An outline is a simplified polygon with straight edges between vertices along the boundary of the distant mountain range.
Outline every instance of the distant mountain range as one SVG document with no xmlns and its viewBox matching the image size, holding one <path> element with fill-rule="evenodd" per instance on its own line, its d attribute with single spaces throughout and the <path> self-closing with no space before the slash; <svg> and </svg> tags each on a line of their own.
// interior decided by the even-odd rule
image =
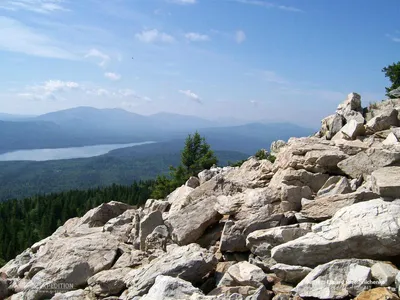
<svg viewBox="0 0 400 300">
<path fill-rule="evenodd" d="M 189 134 L 197 130 L 205 136 L 214 149 L 236 151 L 251 154 L 261 148 L 268 148 L 271 142 L 277 139 L 287 139 L 293 136 L 302 136 L 312 134 L 314 130 L 287 123 L 255 123 L 232 126 L 225 126 L 226 121 L 213 121 L 193 116 L 165 113 L 160 113 L 148 116 L 140 115 L 120 109 L 98 109 L 90 107 L 78 107 L 70 109 L 49 113 L 38 116 L 17 116 L 5 114 L 0 114 L 0 152 L 23 149 L 55 148 L 85 146 L 99 144 L 109 144 L 151 141 L 159 142 L 185 138 Z"/>
</svg>

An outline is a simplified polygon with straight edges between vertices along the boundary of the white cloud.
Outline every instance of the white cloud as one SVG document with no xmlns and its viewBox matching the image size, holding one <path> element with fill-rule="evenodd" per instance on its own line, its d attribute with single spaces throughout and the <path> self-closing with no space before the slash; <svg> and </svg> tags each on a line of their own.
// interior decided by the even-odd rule
<svg viewBox="0 0 400 300">
<path fill-rule="evenodd" d="M 85 58 L 88 58 L 93 57 L 99 59 L 100 59 L 99 66 L 103 67 L 107 64 L 110 59 L 110 57 L 106 54 L 98 50 L 93 48 L 85 55 Z"/>
<path fill-rule="evenodd" d="M 138 39 L 143 42 L 147 43 L 160 42 L 171 43 L 175 41 L 174 37 L 165 33 L 161 32 L 156 29 L 152 29 L 148 30 L 144 30 L 140 33 L 138 33 L 134 36 Z"/>
<path fill-rule="evenodd" d="M 107 78 L 113 81 L 117 81 L 121 79 L 121 75 L 119 74 L 114 73 L 110 72 L 107 72 L 103 75 Z"/>
<path fill-rule="evenodd" d="M 189 90 L 179 90 L 179 92 L 185 95 L 192 100 L 198 103 L 202 103 L 201 99 L 198 95 L 193 92 Z"/>
<path fill-rule="evenodd" d="M 289 6 L 279 5 L 269 2 L 262 0 L 230 0 L 232 1 L 243 4 L 250 5 L 259 6 L 267 8 L 273 8 L 287 11 L 296 12 L 302 12 L 304 11 L 300 9 L 295 7 Z"/>
<path fill-rule="evenodd" d="M 167 0 L 167 2 L 178 4 L 184 5 L 191 4 L 196 4 L 197 2 L 197 0 Z"/>
<path fill-rule="evenodd" d="M 29 55 L 51 58 L 66 59 L 71 59 L 69 60 L 77 59 L 73 54 L 65 50 L 54 41 L 47 36 L 42 34 L 14 19 L 0 16 L 0 50 L 22 53 Z"/>
<path fill-rule="evenodd" d="M 63 5 L 67 2 L 63 0 L 2 0 L 2 2 L 0 5 L 0 9 L 10 10 L 13 11 L 24 10 L 39 13 L 46 14 L 51 13 L 57 11 L 68 11 L 68 9 Z"/>
<path fill-rule="evenodd" d="M 400 36 L 390 35 L 392 34 L 386 34 L 386 38 L 387 37 L 393 41 L 394 42 L 400 42 Z M 397 34 L 400 32 L 396 31 Z"/>
<path fill-rule="evenodd" d="M 53 101 L 62 99 L 61 96 L 63 93 L 66 99 L 69 95 L 68 93 L 74 92 L 79 94 L 70 94 L 75 98 L 84 95 L 94 96 L 96 100 L 99 97 L 106 97 L 112 99 L 124 99 L 124 101 L 136 101 L 138 100 L 148 102 L 152 101 L 152 99 L 146 96 L 141 95 L 131 89 L 107 89 L 103 87 L 87 85 L 85 85 L 72 81 L 48 80 L 39 85 L 29 86 L 25 88 L 25 90 L 17 94 L 20 97 L 29 98 L 35 100 L 51 100 Z"/>
<path fill-rule="evenodd" d="M 235 38 L 236 42 L 240 44 L 241 43 L 245 41 L 246 40 L 246 36 L 244 31 L 240 30 L 238 30 L 237 32 L 236 30 Z"/>
<path fill-rule="evenodd" d="M 209 36 L 203 34 L 192 32 L 185 34 L 185 38 L 191 41 L 206 41 L 210 40 Z"/>
<path fill-rule="evenodd" d="M 77 82 L 69 81 L 53 80 L 49 80 L 40 85 L 30 86 L 26 88 L 26 92 L 19 93 L 18 95 L 22 97 L 28 97 L 37 100 L 58 100 L 57 94 L 68 91 L 81 89 L 81 86 Z"/>
</svg>

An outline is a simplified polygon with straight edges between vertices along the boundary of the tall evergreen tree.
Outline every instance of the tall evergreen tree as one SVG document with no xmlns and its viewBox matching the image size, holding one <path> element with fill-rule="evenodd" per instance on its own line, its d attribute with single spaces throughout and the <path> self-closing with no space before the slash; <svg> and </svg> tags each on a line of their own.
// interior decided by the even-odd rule
<svg viewBox="0 0 400 300">
<path fill-rule="evenodd" d="M 170 174 L 169 178 L 164 175 L 158 176 L 156 182 L 152 195 L 152 197 L 159 199 L 164 198 L 175 189 L 185 183 L 186 180 L 191 176 L 197 176 L 198 173 L 205 169 L 209 169 L 219 161 L 204 137 L 202 137 L 197 131 L 192 135 L 189 134 L 185 141 L 184 147 L 181 153 L 181 163 L 176 167 L 170 167 Z"/>
</svg>

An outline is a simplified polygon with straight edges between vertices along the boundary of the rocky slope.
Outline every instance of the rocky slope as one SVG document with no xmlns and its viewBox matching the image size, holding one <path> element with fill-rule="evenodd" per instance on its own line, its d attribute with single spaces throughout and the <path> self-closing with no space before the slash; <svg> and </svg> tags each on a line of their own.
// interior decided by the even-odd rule
<svg viewBox="0 0 400 300">
<path fill-rule="evenodd" d="M 165 199 L 149 199 L 144 208 L 135 208 L 119 202 L 111 201 L 89 211 L 81 218 L 70 219 L 51 236 L 35 244 L 0 269 L 0 298 L 37 300 L 42 299 L 64 300 L 105 299 L 139 299 L 146 300 L 169 299 L 211 300 L 216 299 L 276 300 L 295 299 L 399 299 L 400 275 L 400 197 L 400 99 L 388 100 L 365 109 L 361 108 L 361 97 L 353 92 L 338 108 L 335 114 L 323 119 L 321 130 L 315 136 L 274 142 L 270 149 L 277 157 L 275 162 L 250 158 L 240 167 L 205 170 L 176 190 Z"/>
</svg>

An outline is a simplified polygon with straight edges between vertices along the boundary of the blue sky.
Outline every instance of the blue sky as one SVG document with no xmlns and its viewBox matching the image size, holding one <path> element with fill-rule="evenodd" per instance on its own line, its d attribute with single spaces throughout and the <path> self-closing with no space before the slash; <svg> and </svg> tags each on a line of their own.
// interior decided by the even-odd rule
<svg viewBox="0 0 400 300">
<path fill-rule="evenodd" d="M 150 114 L 163 111 L 212 118 L 232 118 L 248 120 L 287 121 L 304 125 L 318 127 L 321 118 L 331 113 L 350 91 L 361 93 L 364 104 L 384 98 L 384 87 L 389 84 L 381 70 L 384 66 L 400 60 L 400 28 L 398 0 L 373 1 L 357 0 L 270 0 L 7 0 L 0 0 L 0 111 L 8 113 L 37 114 L 78 106 L 91 106 L 101 108 L 116 107 L 143 114 Z"/>
</svg>

